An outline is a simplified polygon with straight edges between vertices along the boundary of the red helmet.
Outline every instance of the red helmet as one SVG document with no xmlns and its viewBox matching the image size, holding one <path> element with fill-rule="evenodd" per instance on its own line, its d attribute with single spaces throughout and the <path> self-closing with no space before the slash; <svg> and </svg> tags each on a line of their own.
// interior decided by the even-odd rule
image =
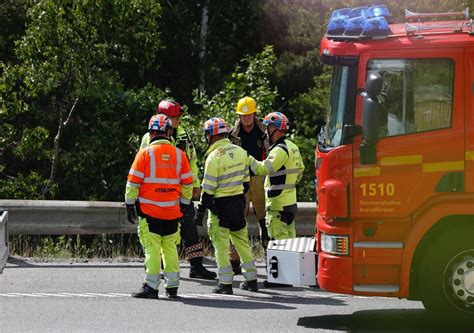
<svg viewBox="0 0 474 333">
<path fill-rule="evenodd" d="M 180 104 L 175 101 L 171 100 L 162 100 L 159 104 L 156 111 L 159 114 L 163 114 L 169 117 L 173 117 L 180 116 L 181 114 L 181 108 Z"/>
</svg>

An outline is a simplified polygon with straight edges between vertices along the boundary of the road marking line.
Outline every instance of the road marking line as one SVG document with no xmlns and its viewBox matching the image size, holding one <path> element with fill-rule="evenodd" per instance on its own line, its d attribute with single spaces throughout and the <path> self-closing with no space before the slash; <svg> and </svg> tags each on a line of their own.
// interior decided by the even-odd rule
<svg viewBox="0 0 474 333">
<path fill-rule="evenodd" d="M 289 300 L 297 298 L 302 299 L 345 299 L 349 298 L 361 299 L 372 298 L 374 297 L 336 294 L 321 294 L 316 291 L 302 294 L 274 294 L 270 295 L 262 293 L 253 293 L 250 295 L 226 295 L 207 293 L 183 293 L 178 295 L 181 297 L 187 299 L 216 299 L 262 301 L 280 300 L 284 302 L 286 298 Z M 132 296 L 126 293 L 49 293 L 39 292 L 37 293 L 0 293 L 0 297 L 18 298 L 23 297 L 44 298 L 48 297 L 67 298 L 127 298 Z"/>
<path fill-rule="evenodd" d="M 11 294 L 0 294 L 0 297 L 23 297 L 20 295 L 16 295 L 9 293 Z"/>
<path fill-rule="evenodd" d="M 71 295 L 67 295 L 59 293 L 34 293 L 37 295 L 44 295 L 46 297 L 55 297 L 70 298 L 74 296 Z"/>
</svg>

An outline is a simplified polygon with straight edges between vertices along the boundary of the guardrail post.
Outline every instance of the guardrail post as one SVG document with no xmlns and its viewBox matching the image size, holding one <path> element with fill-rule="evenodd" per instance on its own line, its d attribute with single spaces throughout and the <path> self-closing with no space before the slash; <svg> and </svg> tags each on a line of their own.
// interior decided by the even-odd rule
<svg viewBox="0 0 474 333">
<path fill-rule="evenodd" d="M 7 261 L 8 255 L 9 257 L 8 236 L 8 211 L 0 211 L 0 274 L 2 273 Z"/>
</svg>

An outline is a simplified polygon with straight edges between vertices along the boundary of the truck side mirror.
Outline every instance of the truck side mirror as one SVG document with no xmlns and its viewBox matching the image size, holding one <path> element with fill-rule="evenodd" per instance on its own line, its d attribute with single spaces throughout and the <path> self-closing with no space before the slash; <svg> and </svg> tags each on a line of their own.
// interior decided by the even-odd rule
<svg viewBox="0 0 474 333">
<path fill-rule="evenodd" d="M 379 74 L 370 74 L 367 79 L 364 92 L 360 95 L 364 97 L 362 115 L 362 121 L 363 141 L 360 146 L 360 163 L 363 165 L 372 164 L 376 164 L 377 160 L 376 144 L 378 143 L 379 135 L 379 103 L 377 99 L 378 96 L 381 92 L 383 84 L 383 80 Z"/>
</svg>

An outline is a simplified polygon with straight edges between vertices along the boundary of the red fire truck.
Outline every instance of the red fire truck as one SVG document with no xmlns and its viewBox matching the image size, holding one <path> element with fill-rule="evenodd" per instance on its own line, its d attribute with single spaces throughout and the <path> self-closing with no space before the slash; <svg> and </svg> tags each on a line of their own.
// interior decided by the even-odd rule
<svg viewBox="0 0 474 333">
<path fill-rule="evenodd" d="M 421 300 L 427 309 L 439 313 L 474 317 L 474 27 L 467 12 L 430 14 L 406 12 L 406 24 L 388 24 L 390 17 L 386 6 L 339 9 L 332 14 L 327 33 L 321 43 L 320 53 L 324 63 L 332 67 L 333 75 L 327 123 L 320 135 L 316 155 L 316 168 L 318 203 L 317 225 L 318 283 L 321 288 L 337 293 L 394 297 Z"/>
</svg>

